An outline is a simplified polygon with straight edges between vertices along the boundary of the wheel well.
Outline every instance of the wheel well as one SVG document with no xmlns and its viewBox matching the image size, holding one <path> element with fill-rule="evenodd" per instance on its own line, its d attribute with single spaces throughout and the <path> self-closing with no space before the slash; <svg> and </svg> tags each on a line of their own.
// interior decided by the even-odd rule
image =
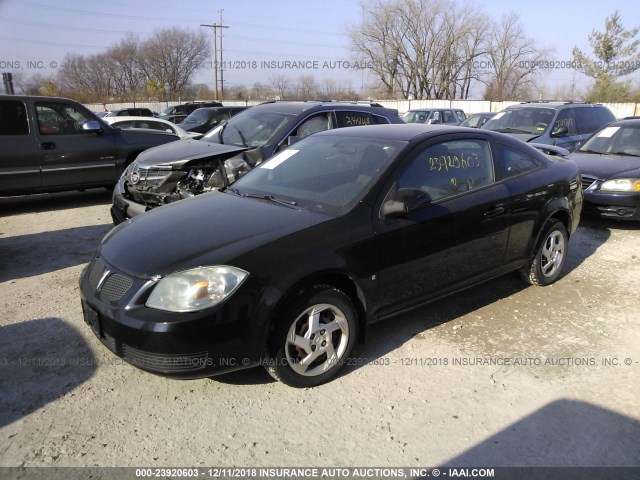
<svg viewBox="0 0 640 480">
<path fill-rule="evenodd" d="M 137 151 L 129 154 L 125 162 L 125 168 L 131 164 L 137 157 L 141 152 L 142 151 Z"/>
<path fill-rule="evenodd" d="M 545 224 L 547 224 L 553 221 L 560 221 L 565 227 L 569 236 L 571 235 L 571 218 L 568 212 L 560 210 L 553 213 L 549 218 Z"/>
<path fill-rule="evenodd" d="M 358 343 L 364 343 L 366 330 L 366 311 L 364 306 L 362 293 L 354 281 L 348 275 L 341 273 L 327 273 L 302 280 L 292 288 L 280 300 L 270 321 L 269 332 L 268 338 L 270 339 L 272 333 L 276 326 L 276 320 L 282 310 L 286 308 L 293 298 L 299 296 L 315 287 L 322 286 L 332 287 L 342 292 L 347 295 L 353 304 L 357 314 L 358 332 Z"/>
</svg>

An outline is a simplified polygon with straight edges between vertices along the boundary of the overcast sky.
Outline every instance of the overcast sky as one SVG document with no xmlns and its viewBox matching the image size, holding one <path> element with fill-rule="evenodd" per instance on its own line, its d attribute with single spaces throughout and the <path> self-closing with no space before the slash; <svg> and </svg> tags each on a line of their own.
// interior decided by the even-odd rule
<svg viewBox="0 0 640 480">
<path fill-rule="evenodd" d="M 269 84 L 269 78 L 275 74 L 285 74 L 293 80 L 301 75 L 315 75 L 318 80 L 325 78 L 350 81 L 357 92 L 363 80 L 362 73 L 346 65 L 351 58 L 347 32 L 348 25 L 359 25 L 362 21 L 362 9 L 358 0 L 270 0 L 266 1 L 250 0 L 112 0 L 104 1 L 82 0 L 0 0 L 0 71 L 14 71 L 17 66 L 24 75 L 52 73 L 57 69 L 66 53 L 88 54 L 97 53 L 116 43 L 129 31 L 145 39 L 154 29 L 172 26 L 201 29 L 200 24 L 219 23 L 221 10 L 224 24 L 230 27 L 224 31 L 225 86 L 259 83 Z M 570 61 L 573 46 L 577 45 L 591 54 L 588 36 L 593 29 L 604 30 L 604 19 L 616 10 L 620 12 L 625 28 L 640 26 L 640 8 L 636 0 L 582 1 L 543 0 L 522 2 L 511 0 L 468 0 L 497 21 L 506 13 L 517 11 L 529 37 L 536 38 L 542 48 L 556 49 L 549 59 L 557 61 Z M 561 69 L 545 72 L 544 81 L 550 91 L 555 85 L 570 83 L 574 78 L 579 85 L 586 86 L 589 80 L 569 69 Z M 213 85 L 213 73 L 210 68 L 197 73 L 196 82 Z M 307 68 L 280 68 L 286 62 L 303 62 Z M 265 61 L 275 69 L 263 68 Z M 635 75 L 634 87 L 640 86 Z"/>
</svg>

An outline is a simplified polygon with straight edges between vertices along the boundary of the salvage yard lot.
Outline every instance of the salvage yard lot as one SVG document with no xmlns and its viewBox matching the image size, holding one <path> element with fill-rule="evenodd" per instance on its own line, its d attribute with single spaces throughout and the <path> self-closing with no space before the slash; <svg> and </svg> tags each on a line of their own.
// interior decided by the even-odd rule
<svg viewBox="0 0 640 480">
<path fill-rule="evenodd" d="M 0 199 L 0 466 L 457 466 L 638 466 L 640 457 L 640 314 L 640 227 L 585 219 L 572 239 L 564 277 L 548 288 L 529 287 L 515 275 L 508 275 L 372 327 L 367 345 L 357 347 L 340 376 L 322 387 L 298 390 L 273 381 L 260 367 L 203 380 L 179 381 L 151 375 L 128 365 L 107 350 L 84 323 L 78 293 L 78 276 L 111 226 L 111 194 L 104 189 Z M 176 248 L 180 248 L 180 232 L 175 232 Z"/>
</svg>

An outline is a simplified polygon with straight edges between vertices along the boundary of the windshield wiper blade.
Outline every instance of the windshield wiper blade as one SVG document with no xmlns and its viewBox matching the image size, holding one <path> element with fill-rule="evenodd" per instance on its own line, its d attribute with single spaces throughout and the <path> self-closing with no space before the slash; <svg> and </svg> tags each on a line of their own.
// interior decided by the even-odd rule
<svg viewBox="0 0 640 480">
<path fill-rule="evenodd" d="M 628 156 L 640 157 L 640 155 L 626 152 L 610 152 L 609 155 L 613 155 Z"/>
<path fill-rule="evenodd" d="M 514 128 L 503 128 L 501 129 L 495 130 L 502 133 L 518 133 L 533 134 L 532 132 L 525 130 Z"/>
<path fill-rule="evenodd" d="M 270 194 L 262 195 L 263 194 L 245 193 L 241 193 L 235 190 L 238 194 L 244 197 L 261 199 L 266 200 L 283 205 L 294 208 L 297 206 L 297 202 L 278 198 Z"/>
</svg>

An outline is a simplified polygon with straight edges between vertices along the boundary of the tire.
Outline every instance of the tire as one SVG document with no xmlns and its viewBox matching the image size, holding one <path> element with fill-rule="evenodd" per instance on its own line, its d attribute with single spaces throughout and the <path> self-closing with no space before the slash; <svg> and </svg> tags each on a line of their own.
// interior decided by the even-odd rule
<svg viewBox="0 0 640 480">
<path fill-rule="evenodd" d="M 313 387 L 326 382 L 336 375 L 353 349 L 357 335 L 357 315 L 353 304 L 346 294 L 329 286 L 317 286 L 293 300 L 289 306 L 285 307 L 271 338 L 270 347 L 264 367 L 272 377 L 292 387 L 303 388 Z"/>
<path fill-rule="evenodd" d="M 545 229 L 535 255 L 527 265 L 521 269 L 521 274 L 524 280 L 532 285 L 545 286 L 552 284 L 559 278 L 566 260 L 568 249 L 568 234 L 565 225 L 558 221 L 554 221 Z"/>
</svg>

